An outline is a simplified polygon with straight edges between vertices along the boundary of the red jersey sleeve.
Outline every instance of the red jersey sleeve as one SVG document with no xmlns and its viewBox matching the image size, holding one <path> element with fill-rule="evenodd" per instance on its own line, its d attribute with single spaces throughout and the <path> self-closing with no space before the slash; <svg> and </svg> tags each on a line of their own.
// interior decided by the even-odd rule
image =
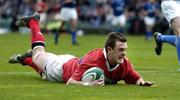
<svg viewBox="0 0 180 100">
<path fill-rule="evenodd" d="M 99 56 L 100 52 L 98 51 L 102 51 L 102 49 L 98 49 L 96 50 L 90 51 L 88 54 L 83 57 L 81 62 L 75 71 L 70 78 L 75 80 L 80 81 L 82 78 L 84 72 L 90 68 L 95 67 L 96 67 L 99 61 L 98 58 L 99 60 Z"/>
<path fill-rule="evenodd" d="M 82 78 L 84 72 L 89 68 L 88 65 L 82 64 L 80 64 L 76 70 L 72 75 L 70 78 L 75 80 L 80 81 Z"/>
<path fill-rule="evenodd" d="M 140 77 L 140 75 L 134 70 L 133 65 L 128 61 L 130 60 L 127 60 L 128 72 L 129 73 L 125 76 L 124 80 L 126 84 L 136 84 L 137 81 Z"/>
</svg>

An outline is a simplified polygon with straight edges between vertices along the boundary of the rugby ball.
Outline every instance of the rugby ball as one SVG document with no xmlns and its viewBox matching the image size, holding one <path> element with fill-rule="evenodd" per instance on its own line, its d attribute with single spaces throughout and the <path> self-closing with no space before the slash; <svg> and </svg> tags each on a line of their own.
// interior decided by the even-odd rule
<svg viewBox="0 0 180 100">
<path fill-rule="evenodd" d="M 94 67 L 90 68 L 86 71 L 84 73 L 82 78 L 82 82 L 90 82 L 100 79 L 104 79 L 104 74 L 103 70 L 97 67 Z"/>
</svg>

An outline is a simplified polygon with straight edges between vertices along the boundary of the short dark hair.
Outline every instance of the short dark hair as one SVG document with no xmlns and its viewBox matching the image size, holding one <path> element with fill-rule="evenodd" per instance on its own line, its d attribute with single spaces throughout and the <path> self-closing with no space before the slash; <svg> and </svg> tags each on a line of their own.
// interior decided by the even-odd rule
<svg viewBox="0 0 180 100">
<path fill-rule="evenodd" d="M 105 49 L 107 50 L 107 47 L 110 47 L 114 49 L 116 41 L 117 42 L 118 41 L 122 42 L 126 42 L 127 40 L 127 39 L 122 33 L 118 32 L 110 32 L 107 38 L 105 45 Z"/>
</svg>

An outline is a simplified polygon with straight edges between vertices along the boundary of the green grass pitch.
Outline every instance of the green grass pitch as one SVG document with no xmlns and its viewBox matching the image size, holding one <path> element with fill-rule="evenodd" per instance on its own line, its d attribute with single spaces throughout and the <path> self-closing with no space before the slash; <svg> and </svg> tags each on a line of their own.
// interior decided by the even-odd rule
<svg viewBox="0 0 180 100">
<path fill-rule="evenodd" d="M 164 44 L 162 55 L 160 56 L 155 55 L 154 50 L 154 40 L 149 41 L 145 41 L 145 38 L 142 36 L 128 36 L 128 48 L 127 55 L 132 62 L 135 68 L 141 75 L 145 80 L 151 81 L 157 85 L 156 87 L 142 87 L 131 85 L 127 85 L 123 83 L 125 82 L 120 82 L 116 85 L 109 85 L 101 87 L 95 87 L 73 86 L 68 86 L 64 84 L 50 82 L 42 80 L 40 78 L 32 69 L 26 66 L 22 66 L 18 64 L 8 64 L 8 58 L 14 54 L 23 53 L 29 49 L 30 49 L 30 35 L 28 34 L 24 35 L 12 33 L 10 34 L 0 35 L 0 100 L 180 100 L 180 72 L 177 71 L 178 67 L 178 63 L 175 48 L 167 44 Z M 106 35 L 86 35 L 78 38 L 81 46 L 71 46 L 71 36 L 64 34 L 60 36 L 58 45 L 53 45 L 53 37 L 50 33 L 49 35 L 45 35 L 46 41 L 46 51 L 52 52 L 58 54 L 62 54 L 66 53 L 73 54 L 79 57 L 83 56 L 87 52 L 95 48 L 101 48 L 104 46 L 104 42 L 106 38 Z"/>
</svg>

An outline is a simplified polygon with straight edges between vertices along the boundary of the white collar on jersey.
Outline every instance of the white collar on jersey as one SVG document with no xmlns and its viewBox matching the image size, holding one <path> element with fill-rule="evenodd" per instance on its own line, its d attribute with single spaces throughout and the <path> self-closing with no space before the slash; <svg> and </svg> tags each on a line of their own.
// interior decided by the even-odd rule
<svg viewBox="0 0 180 100">
<path fill-rule="evenodd" d="M 111 68 L 108 60 L 107 59 L 107 54 L 105 49 L 104 47 L 103 52 L 104 56 L 106 60 L 106 65 L 108 70 L 111 71 L 115 70 L 119 65 L 118 63 L 115 67 Z"/>
</svg>

